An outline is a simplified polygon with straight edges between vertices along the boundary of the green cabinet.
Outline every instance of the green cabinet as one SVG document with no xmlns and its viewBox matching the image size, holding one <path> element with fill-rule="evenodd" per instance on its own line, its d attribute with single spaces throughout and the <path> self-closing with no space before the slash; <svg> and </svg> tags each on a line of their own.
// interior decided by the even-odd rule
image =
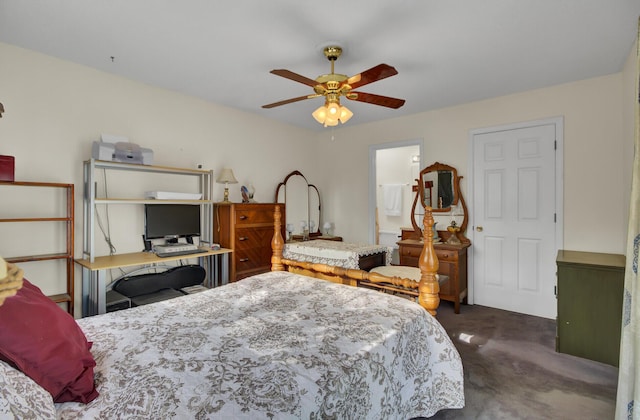
<svg viewBox="0 0 640 420">
<path fill-rule="evenodd" d="M 557 328 L 556 351 L 597 361 L 618 367 L 625 265 L 625 255 L 559 250 L 557 257 Z"/>
</svg>

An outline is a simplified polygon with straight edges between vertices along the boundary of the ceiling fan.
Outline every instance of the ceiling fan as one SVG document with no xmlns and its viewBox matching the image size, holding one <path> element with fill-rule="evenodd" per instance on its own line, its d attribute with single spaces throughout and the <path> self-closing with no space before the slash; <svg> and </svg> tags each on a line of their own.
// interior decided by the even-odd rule
<svg viewBox="0 0 640 420">
<path fill-rule="evenodd" d="M 315 119 L 325 126 L 335 126 L 339 122 L 344 123 L 354 114 L 340 103 L 340 97 L 343 96 L 350 100 L 378 105 L 396 109 L 404 105 L 405 100 L 384 96 L 361 92 L 353 90 L 373 82 L 398 74 L 395 68 L 386 64 L 380 64 L 354 76 L 348 77 L 346 75 L 334 73 L 334 64 L 342 52 L 342 48 L 338 46 L 326 46 L 323 53 L 331 63 L 331 73 L 319 76 L 314 80 L 285 69 L 274 69 L 270 73 L 313 87 L 315 93 L 264 105 L 263 108 L 271 108 L 303 100 L 324 96 L 325 104 L 312 113 Z"/>
</svg>

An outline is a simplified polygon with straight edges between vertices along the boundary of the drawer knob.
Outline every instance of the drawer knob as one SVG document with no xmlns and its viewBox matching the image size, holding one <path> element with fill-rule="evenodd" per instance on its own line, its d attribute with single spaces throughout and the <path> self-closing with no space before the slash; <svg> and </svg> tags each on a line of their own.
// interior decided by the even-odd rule
<svg viewBox="0 0 640 420">
<path fill-rule="evenodd" d="M 248 240 L 248 237 L 239 237 L 238 240 L 240 241 L 244 241 Z"/>
<path fill-rule="evenodd" d="M 245 215 L 240 215 L 239 218 L 241 220 L 246 220 L 247 218 L 247 216 Z"/>
<path fill-rule="evenodd" d="M 239 261 L 242 262 L 248 262 L 249 260 L 249 258 L 240 258 Z"/>
</svg>

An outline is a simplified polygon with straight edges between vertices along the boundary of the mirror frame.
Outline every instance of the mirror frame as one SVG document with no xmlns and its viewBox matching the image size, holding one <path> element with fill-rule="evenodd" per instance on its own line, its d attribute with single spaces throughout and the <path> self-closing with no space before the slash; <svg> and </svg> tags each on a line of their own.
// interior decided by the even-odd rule
<svg viewBox="0 0 640 420">
<path fill-rule="evenodd" d="M 278 203 L 281 188 L 284 188 L 285 219 L 282 226 L 286 226 L 286 218 L 288 213 L 286 210 L 286 184 L 289 179 L 294 176 L 301 176 L 307 184 L 307 224 L 308 226 L 311 219 L 312 212 L 316 212 L 316 209 L 311 208 L 312 203 L 311 196 L 315 192 L 317 199 L 317 213 L 318 217 L 317 224 L 313 232 L 309 231 L 309 236 L 312 237 L 321 236 L 322 221 L 321 214 L 321 200 L 318 188 L 314 185 L 309 183 L 306 177 L 298 170 L 294 170 L 287 175 L 282 182 L 279 183 L 276 189 L 274 202 Z"/>
<path fill-rule="evenodd" d="M 425 207 L 424 202 L 425 191 L 424 180 L 424 175 L 431 172 L 446 171 L 450 171 L 453 177 L 452 184 L 454 198 L 450 207 L 440 209 L 431 207 L 432 213 L 444 213 L 451 212 L 452 206 L 460 206 L 463 212 L 463 221 L 459 226 L 460 230 L 455 234 L 462 243 L 470 242 L 465 236 L 465 232 L 468 224 L 468 210 L 463 196 L 460 189 L 460 182 L 463 176 L 458 176 L 457 169 L 449 165 L 436 162 L 435 163 L 422 169 L 419 174 L 419 178 L 415 180 L 416 184 L 413 187 L 413 191 L 416 193 L 413 202 L 411 212 L 411 222 L 416 234 L 421 236 L 422 231 L 420 226 L 415 219 L 415 211 L 419 199 L 422 206 Z M 450 234 L 447 230 L 440 231 L 446 239 Z"/>
<path fill-rule="evenodd" d="M 432 212 L 436 213 L 441 212 L 443 213 L 451 211 L 451 206 L 457 205 L 459 200 L 460 194 L 459 184 L 461 176 L 460 178 L 455 167 L 437 162 L 427 167 L 422 169 L 419 174 L 419 180 L 423 182 L 426 174 L 434 172 L 439 173 L 437 172 L 444 171 L 451 172 L 452 176 L 452 180 L 453 198 L 450 206 L 443 208 L 438 208 L 431 205 Z M 425 187 L 419 189 L 420 198 L 424 207 L 425 191 Z"/>
</svg>

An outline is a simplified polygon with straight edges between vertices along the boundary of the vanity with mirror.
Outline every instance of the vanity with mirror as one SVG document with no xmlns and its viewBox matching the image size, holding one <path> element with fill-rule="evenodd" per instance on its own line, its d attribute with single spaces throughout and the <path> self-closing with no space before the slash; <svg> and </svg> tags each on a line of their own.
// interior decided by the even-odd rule
<svg viewBox="0 0 640 420">
<path fill-rule="evenodd" d="M 285 207 L 286 220 L 282 221 L 287 233 L 286 241 L 300 241 L 314 239 L 342 240 L 342 238 L 325 234 L 322 232 L 321 205 L 319 191 L 315 185 L 309 184 L 305 176 L 299 171 L 295 170 L 288 174 L 281 183 L 277 186 L 275 198 L 275 203 L 283 203 Z"/>
<path fill-rule="evenodd" d="M 449 278 L 440 284 L 440 299 L 454 302 L 455 313 L 459 313 L 461 302 L 466 301 L 467 293 L 467 250 L 471 244 L 465 234 L 468 222 L 468 211 L 460 187 L 461 176 L 457 175 L 457 169 L 451 166 L 437 162 L 420 170 L 416 185 L 413 188 L 415 195 L 411 211 L 412 228 L 403 228 L 401 239 L 399 243 L 400 265 L 417 267 L 422 245 L 422 237 L 421 222 L 424 215 L 424 207 L 431 207 L 434 220 L 434 246 L 439 262 L 439 274 Z"/>
</svg>

